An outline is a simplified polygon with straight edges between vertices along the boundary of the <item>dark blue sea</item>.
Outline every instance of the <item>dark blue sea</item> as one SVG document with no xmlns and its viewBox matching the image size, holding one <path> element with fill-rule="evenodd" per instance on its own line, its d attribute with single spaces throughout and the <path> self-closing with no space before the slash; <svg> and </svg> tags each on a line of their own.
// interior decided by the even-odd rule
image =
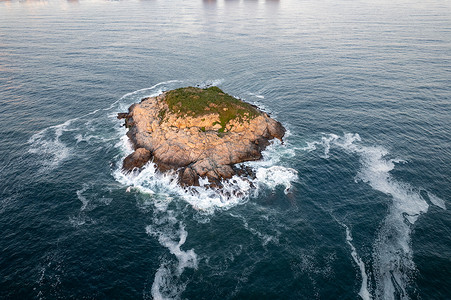
<svg viewBox="0 0 451 300">
<path fill-rule="evenodd" d="M 438 0 L 320 0 L 116 1 L 90 0 L 84 1 L 0 1 L 0 299 L 445 299 L 451 299 L 451 2 Z M 160 174 L 151 163 L 140 173 L 124 174 L 120 171 L 122 159 L 132 151 L 120 121 L 115 116 L 143 98 L 177 87 L 217 85 L 229 94 L 259 106 L 289 129 L 284 143 L 274 142 L 265 150 L 263 160 L 246 164 L 257 173 L 252 182 L 237 177 L 225 182 L 222 192 L 201 187 L 182 189 L 173 174 Z"/>
</svg>

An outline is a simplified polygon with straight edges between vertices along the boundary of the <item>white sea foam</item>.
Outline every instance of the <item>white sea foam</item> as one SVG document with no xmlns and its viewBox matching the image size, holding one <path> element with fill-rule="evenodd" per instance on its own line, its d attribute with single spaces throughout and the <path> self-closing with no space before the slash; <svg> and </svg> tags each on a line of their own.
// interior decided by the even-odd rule
<svg viewBox="0 0 451 300">
<path fill-rule="evenodd" d="M 262 95 L 257 94 L 250 92 L 251 93 L 247 93 L 250 95 L 260 99 L 264 99 L 265 97 Z"/>
<path fill-rule="evenodd" d="M 75 227 L 79 227 L 83 225 L 87 225 L 96 224 L 97 220 L 93 219 L 88 215 L 90 211 L 94 210 L 97 206 L 106 206 L 110 204 L 113 200 L 113 198 L 105 197 L 105 193 L 111 192 L 111 187 L 106 186 L 103 184 L 100 185 L 93 182 L 88 183 L 83 183 L 81 188 L 76 191 L 76 195 L 81 204 L 80 210 L 78 211 L 76 215 L 69 217 L 69 222 Z M 99 189 L 101 192 L 101 197 L 99 194 Z"/>
<path fill-rule="evenodd" d="M 221 85 L 224 81 L 224 79 L 214 79 L 212 80 L 207 80 L 199 84 L 198 86 L 202 88 L 205 88 L 209 86 L 216 86 Z"/>
<path fill-rule="evenodd" d="M 332 135 L 325 136 L 316 145 L 320 144 L 324 145 L 324 157 L 329 157 L 330 148 L 335 147 L 351 153 L 359 154 L 361 166 L 356 178 L 368 184 L 374 189 L 390 196 L 392 201 L 389 211 L 383 222 L 373 247 L 374 266 L 377 292 L 375 296 L 379 299 L 394 299 L 398 296 L 402 299 L 409 299 L 406 289 L 409 283 L 409 279 L 415 268 L 412 258 L 411 239 L 410 241 L 411 227 L 420 215 L 428 212 L 428 204 L 421 196 L 418 190 L 403 182 L 394 179 L 390 173 L 401 160 L 387 158 L 388 151 L 380 146 L 368 146 L 362 145 L 360 136 L 356 134 L 346 134 L 342 136 Z M 431 202 L 435 202 L 440 206 L 445 204 L 435 198 Z"/>
<path fill-rule="evenodd" d="M 343 138 L 334 139 L 334 144 L 345 149 L 359 154 L 362 166 L 356 178 L 369 184 L 374 189 L 382 192 L 393 197 L 393 207 L 398 214 L 402 217 L 406 216 L 414 217 L 414 219 L 406 219 L 412 224 L 420 214 L 428 212 L 428 203 L 422 198 L 417 189 L 413 188 L 409 184 L 395 180 L 389 172 L 395 168 L 395 164 L 404 161 L 397 159 L 389 159 L 385 157 L 389 154 L 385 148 L 378 146 L 364 146 L 354 143 L 361 141 L 359 134 L 345 134 Z"/>
<path fill-rule="evenodd" d="M 161 245 L 165 246 L 169 250 L 171 254 L 175 255 L 178 260 L 177 271 L 176 275 L 181 275 L 185 268 L 197 268 L 197 256 L 193 249 L 185 251 L 181 250 L 180 248 L 186 241 L 188 234 L 184 227 L 181 223 L 177 223 L 179 224 L 179 229 L 175 233 L 166 231 L 151 225 L 146 227 L 146 231 L 149 235 L 157 237 Z"/>
<path fill-rule="evenodd" d="M 116 103 L 132 96 L 138 95 L 142 93 L 147 93 L 148 91 L 152 91 L 152 93 L 156 93 L 155 92 L 154 90 L 158 87 L 174 83 L 179 83 L 183 81 L 177 80 L 168 80 L 170 81 L 166 81 L 158 83 L 150 87 L 137 90 L 126 94 L 122 96 L 119 100 L 114 103 Z"/>
<path fill-rule="evenodd" d="M 83 194 L 88 188 L 89 186 L 87 184 L 83 184 L 83 185 L 82 189 L 76 191 L 77 196 L 80 201 L 82 202 L 82 207 L 81 205 L 80 211 L 84 211 L 86 208 L 89 202 L 85 196 Z"/>
<path fill-rule="evenodd" d="M 147 164 L 141 172 L 133 172 L 129 174 L 125 174 L 118 168 L 113 172 L 113 176 L 120 182 L 127 186 L 131 186 L 145 193 L 153 194 L 156 193 L 161 193 L 169 195 L 177 195 L 189 203 L 196 209 L 205 213 L 213 213 L 215 209 L 227 209 L 236 205 L 246 202 L 249 197 L 257 195 L 261 188 L 275 189 L 278 186 L 284 186 L 286 194 L 291 187 L 293 182 L 297 180 L 297 171 L 291 168 L 275 165 L 274 164 L 278 162 L 285 156 L 295 155 L 293 150 L 284 148 L 280 143 L 279 147 L 271 146 L 263 152 L 264 158 L 262 161 L 252 162 L 248 162 L 244 165 L 250 166 L 256 173 L 256 179 L 244 178 L 234 175 L 231 179 L 223 181 L 223 187 L 219 189 L 208 188 L 208 180 L 200 180 L 200 186 L 183 188 L 178 183 L 178 178 L 175 172 L 162 174 L 156 170 L 156 166 L 151 162 Z M 122 142 L 122 148 L 124 152 L 124 157 L 131 150 L 129 146 L 128 142 L 125 138 Z"/>
<path fill-rule="evenodd" d="M 320 141 L 318 141 L 306 142 L 307 146 L 299 148 L 297 148 L 303 151 L 307 151 L 310 152 L 316 150 L 318 146 L 322 146 L 324 149 L 324 154 L 322 157 L 327 159 L 328 157 L 329 159 L 329 154 L 331 143 L 338 139 L 338 135 L 331 134 L 327 136 L 323 136 Z"/>
<path fill-rule="evenodd" d="M 433 204 L 438 207 L 439 207 L 444 210 L 446 210 L 446 208 L 445 201 L 442 199 L 429 192 L 427 192 L 429 199 L 431 202 Z"/>
<path fill-rule="evenodd" d="M 249 196 L 255 196 L 258 192 L 260 188 L 268 188 L 273 189 L 279 185 L 284 186 L 287 193 L 291 187 L 292 182 L 297 179 L 297 172 L 293 169 L 277 166 L 265 168 L 260 166 L 256 170 L 257 175 L 256 179 L 248 179 L 235 176 L 228 180 L 223 181 L 223 188 L 219 189 L 208 188 L 208 180 L 200 180 L 200 186 L 183 188 L 178 183 L 178 179 L 176 173 L 161 173 L 156 170 L 156 166 L 152 163 L 148 163 L 142 171 L 128 174 L 124 174 L 119 168 L 113 174 L 117 180 L 127 186 L 135 188 L 145 193 L 152 194 L 156 193 L 176 196 L 179 196 L 198 210 L 208 214 L 213 213 L 215 209 L 227 209 L 239 204 L 246 202 Z"/>
<path fill-rule="evenodd" d="M 312 142 L 307 142 L 307 146 L 299 148 L 299 149 L 303 151 L 307 151 L 309 152 L 313 151 L 317 149 L 317 145 L 322 144 L 319 142 L 315 142 L 316 141 Z"/>
<path fill-rule="evenodd" d="M 28 152 L 31 153 L 40 155 L 43 159 L 39 159 L 39 163 L 43 165 L 40 171 L 49 171 L 55 168 L 64 160 L 69 156 L 70 152 L 70 148 L 61 141 L 60 138 L 64 132 L 69 130 L 68 128 L 75 119 L 73 119 L 58 125 L 48 127 L 40 131 L 32 136 L 28 141 L 30 145 Z"/>
<path fill-rule="evenodd" d="M 170 268 L 166 262 L 163 262 L 160 266 L 155 275 L 151 290 L 152 300 L 167 300 L 180 299 L 182 294 L 186 287 L 186 283 L 173 283 L 173 275 Z"/>
<path fill-rule="evenodd" d="M 37 162 L 41 165 L 40 172 L 48 172 L 58 167 L 61 163 L 72 155 L 74 151 L 74 145 L 83 142 L 91 143 L 91 139 L 102 142 L 107 142 L 117 138 L 117 136 L 112 137 L 108 136 L 103 136 L 99 129 L 98 124 L 93 124 L 91 116 L 101 111 L 109 111 L 118 106 L 124 110 L 128 108 L 129 104 L 147 96 L 152 96 L 160 94 L 164 89 L 182 81 L 176 80 L 172 80 L 158 83 L 151 87 L 142 89 L 126 94 L 114 102 L 109 107 L 102 109 L 97 109 L 79 117 L 68 120 L 61 124 L 50 126 L 32 135 L 28 141 L 29 147 L 28 152 L 40 156 Z M 73 139 L 74 143 L 63 142 L 61 137 L 71 131 L 73 136 L 64 137 Z M 115 109 L 114 116 L 118 112 Z"/>
<path fill-rule="evenodd" d="M 346 232 L 346 241 L 349 246 L 350 246 L 351 250 L 351 255 L 354 261 L 358 266 L 360 270 L 362 280 L 361 287 L 359 292 L 359 296 L 364 300 L 367 300 L 372 299 L 370 292 L 369 294 L 368 285 L 368 276 L 365 269 L 365 265 L 364 263 L 359 256 L 356 249 L 352 243 L 353 239 L 351 233 L 351 232 L 348 226 L 342 223 L 339 223 L 345 228 Z"/>
<path fill-rule="evenodd" d="M 298 178 L 296 170 L 287 168 L 280 166 L 273 166 L 268 168 L 258 168 L 256 173 L 256 177 L 259 182 L 272 189 L 279 185 L 285 186 L 285 193 L 287 193 L 291 187 L 291 183 Z"/>
<path fill-rule="evenodd" d="M 159 268 L 156 273 L 152 287 L 151 292 L 153 299 L 179 299 L 186 286 L 187 282 L 180 277 L 186 268 L 197 269 L 198 263 L 196 254 L 193 249 L 187 250 L 182 250 L 181 247 L 186 241 L 188 234 L 182 222 L 178 221 L 178 217 L 177 212 L 170 210 L 158 210 L 154 213 L 153 224 L 146 227 L 146 233 L 157 238 L 160 244 L 168 249 L 170 253 L 176 257 L 177 262 L 166 261 L 162 261 Z"/>
<path fill-rule="evenodd" d="M 61 284 L 65 273 L 62 254 L 58 251 L 50 251 L 44 256 L 43 261 L 39 263 L 38 268 L 39 270 L 37 282 L 37 288 L 33 289 L 38 299 L 47 299 L 45 291 L 50 287 L 53 291 L 57 291 Z M 56 293 L 51 295 L 58 297 Z"/>
<path fill-rule="evenodd" d="M 244 228 L 250 232 L 252 234 L 261 240 L 263 246 L 265 246 L 269 243 L 279 244 L 279 238 L 280 232 L 278 231 L 274 232 L 277 233 L 273 235 L 262 232 L 259 230 L 249 225 L 249 224 L 245 217 L 241 215 L 230 213 L 230 216 L 240 219 L 243 223 Z"/>
<path fill-rule="evenodd" d="M 325 137 L 323 136 L 321 140 L 321 143 L 324 147 L 324 158 L 329 158 L 330 144 L 331 142 L 336 140 L 339 137 L 337 136 L 332 134 L 330 135 Z"/>
<path fill-rule="evenodd" d="M 86 215 L 86 214 L 81 213 L 76 216 L 73 216 L 69 217 L 69 222 L 73 227 L 77 227 L 89 225 L 97 224 L 97 221 L 94 219 Z"/>
</svg>

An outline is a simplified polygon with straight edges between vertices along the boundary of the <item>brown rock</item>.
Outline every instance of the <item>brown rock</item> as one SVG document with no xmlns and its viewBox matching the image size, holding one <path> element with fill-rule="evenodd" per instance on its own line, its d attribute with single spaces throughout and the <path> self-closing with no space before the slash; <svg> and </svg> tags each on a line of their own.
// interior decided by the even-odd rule
<svg viewBox="0 0 451 300">
<path fill-rule="evenodd" d="M 138 148 L 138 149 L 124 159 L 122 169 L 127 172 L 131 171 L 135 168 L 142 168 L 151 158 L 151 152 L 148 150 L 144 148 Z"/>
<path fill-rule="evenodd" d="M 180 169 L 179 176 L 179 183 L 185 186 L 192 186 L 199 185 L 198 177 L 199 179 L 199 177 L 195 171 L 189 167 L 181 170 Z"/>
<path fill-rule="evenodd" d="M 118 119 L 122 119 L 127 118 L 129 114 L 127 113 L 118 113 L 117 117 Z"/>
<path fill-rule="evenodd" d="M 285 134 L 286 130 L 282 125 L 281 123 L 272 119 L 268 119 L 270 120 L 268 126 L 268 128 L 270 135 L 282 141 L 282 139 Z"/>
<path fill-rule="evenodd" d="M 127 134 L 136 151 L 124 159 L 123 169 L 127 171 L 144 166 L 153 154 L 153 161 L 161 172 L 172 170 L 178 170 L 180 183 L 186 186 L 199 185 L 199 177 L 206 177 L 213 186 L 220 186 L 221 179 L 227 179 L 237 174 L 250 174 L 249 170 L 241 171 L 233 165 L 246 161 L 251 161 L 261 159 L 261 153 L 269 144 L 270 140 L 276 138 L 282 140 L 286 129 L 278 122 L 272 119 L 266 114 L 252 107 L 252 113 L 245 112 L 241 117 L 231 118 L 224 126 L 220 125 L 220 115 L 214 111 L 217 105 L 213 103 L 208 104 L 204 107 L 212 110 L 202 110 L 204 114 L 198 115 L 194 114 L 180 115 L 180 107 L 181 103 L 177 103 L 177 109 L 171 111 L 165 98 L 168 91 L 156 97 L 145 98 L 138 104 L 133 104 L 129 109 L 129 113 L 119 113 L 117 118 L 125 118 L 125 125 L 129 130 Z M 229 113 L 230 109 L 226 110 L 220 110 Z M 246 104 L 241 102 L 240 107 Z M 197 89 L 201 93 L 202 89 Z"/>
</svg>

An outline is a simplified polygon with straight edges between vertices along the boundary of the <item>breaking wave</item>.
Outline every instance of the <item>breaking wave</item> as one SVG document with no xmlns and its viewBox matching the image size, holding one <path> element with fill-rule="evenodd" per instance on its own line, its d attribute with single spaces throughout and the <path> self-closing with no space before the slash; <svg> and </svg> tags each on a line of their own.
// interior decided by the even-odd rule
<svg viewBox="0 0 451 300">
<path fill-rule="evenodd" d="M 390 153 L 382 146 L 366 146 L 361 143 L 361 137 L 357 134 L 345 134 L 341 136 L 330 134 L 322 137 L 321 141 L 310 142 L 302 150 L 311 151 L 316 150 L 319 145 L 324 150 L 323 158 L 329 158 L 331 146 L 359 156 L 361 166 L 356 178 L 356 182 L 361 181 L 370 185 L 373 189 L 390 196 L 392 200 L 388 214 L 383 221 L 373 246 L 373 267 L 376 286 L 375 295 L 377 299 L 409 299 L 407 290 L 415 268 L 411 246 L 411 237 L 412 226 L 417 220 L 420 215 L 427 212 L 429 205 L 421 195 L 419 189 L 411 186 L 407 183 L 396 180 L 389 172 L 395 168 L 396 164 L 404 161 L 397 159 L 390 159 L 386 156 Z M 350 233 L 347 228 L 347 241 L 352 249 L 352 256 L 361 269 L 364 264 L 357 256 L 355 249 L 350 242 Z M 445 205 L 443 200 L 428 192 L 429 199 L 433 204 L 445 209 Z M 368 296 L 362 286 L 359 294 L 364 300 Z M 362 279 L 366 276 L 362 271 Z"/>
<path fill-rule="evenodd" d="M 278 186 L 284 187 L 285 193 L 288 193 L 293 183 L 298 178 L 296 170 L 276 164 L 283 156 L 295 155 L 293 151 L 280 143 L 275 141 L 263 152 L 264 159 L 259 162 L 247 162 L 245 165 L 253 168 L 256 174 L 256 178 L 242 178 L 236 175 L 230 179 L 223 181 L 223 187 L 219 189 L 208 188 L 208 180 L 200 180 L 200 186 L 188 187 L 183 187 L 178 184 L 178 176 L 174 173 L 160 173 L 152 162 L 148 163 L 141 172 L 132 172 L 128 174 L 123 173 L 121 169 L 117 168 L 113 174 L 117 181 L 125 185 L 139 190 L 145 193 L 152 194 L 158 193 L 173 196 L 178 196 L 187 202 L 194 208 L 201 212 L 208 214 L 212 213 L 217 209 L 226 209 L 245 202 L 251 197 L 257 196 L 260 190 L 265 188 L 274 189 Z M 122 139 L 124 154 L 120 159 L 117 165 L 120 165 L 122 160 L 131 150 L 127 140 Z"/>
</svg>

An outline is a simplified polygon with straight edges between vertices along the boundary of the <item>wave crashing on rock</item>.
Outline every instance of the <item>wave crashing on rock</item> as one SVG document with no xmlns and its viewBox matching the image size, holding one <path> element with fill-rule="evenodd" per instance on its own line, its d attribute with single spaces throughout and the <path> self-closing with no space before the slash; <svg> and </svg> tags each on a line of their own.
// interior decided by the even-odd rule
<svg viewBox="0 0 451 300">
<path fill-rule="evenodd" d="M 119 113 L 117 117 L 125 120 L 125 125 L 128 129 L 127 135 L 131 142 L 135 151 L 124 159 L 122 168 L 126 172 L 142 168 L 148 161 L 153 161 L 161 172 L 173 170 L 178 172 L 179 183 L 185 186 L 199 185 L 199 178 L 206 178 L 212 187 L 220 187 L 222 179 L 228 179 L 235 175 L 254 176 L 251 169 L 238 166 L 242 162 L 258 160 L 262 158 L 262 152 L 269 144 L 270 139 L 278 138 L 281 142 L 286 130 L 282 125 L 254 106 L 227 94 L 217 87 L 213 86 L 204 89 L 193 87 L 186 87 L 164 92 L 160 96 L 144 98 L 141 102 L 130 106 L 127 113 Z"/>
</svg>

